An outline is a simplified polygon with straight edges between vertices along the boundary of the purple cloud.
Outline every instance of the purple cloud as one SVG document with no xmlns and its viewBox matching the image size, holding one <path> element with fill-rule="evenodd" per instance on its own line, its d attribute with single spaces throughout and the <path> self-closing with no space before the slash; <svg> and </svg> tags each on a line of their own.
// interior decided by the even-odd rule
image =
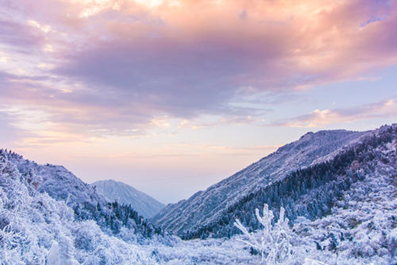
<svg viewBox="0 0 397 265">
<path fill-rule="evenodd" d="M 369 104 L 349 108 L 329 109 L 321 110 L 317 109 L 308 114 L 286 119 L 284 120 L 266 125 L 268 126 L 302 127 L 308 128 L 315 127 L 322 127 L 329 124 L 342 123 L 348 123 L 360 120 L 380 119 L 394 118 L 397 112 L 397 104 L 395 99 L 391 99 Z"/>
</svg>

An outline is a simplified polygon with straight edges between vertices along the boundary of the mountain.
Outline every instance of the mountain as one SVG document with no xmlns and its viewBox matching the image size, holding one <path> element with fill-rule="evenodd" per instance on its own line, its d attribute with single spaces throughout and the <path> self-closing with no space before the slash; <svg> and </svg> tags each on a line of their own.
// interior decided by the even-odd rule
<svg viewBox="0 0 397 265">
<path fill-rule="evenodd" d="M 55 199 L 65 201 L 70 206 L 75 206 L 81 203 L 86 202 L 96 205 L 98 203 L 107 203 L 106 199 L 101 195 L 96 192 L 94 188 L 77 177 L 63 166 L 53 165 L 49 164 L 41 165 L 33 161 L 25 159 L 19 154 L 12 152 L 4 152 L 7 156 L 9 162 L 16 166 L 21 175 L 29 178 L 34 177 L 39 180 L 38 184 L 38 192 L 45 192 Z"/>
<path fill-rule="evenodd" d="M 238 219 L 237 224 L 254 250 L 265 253 L 267 264 L 397 264 L 397 130 L 397 125 L 381 127 L 344 150 L 331 159 L 303 169 L 293 171 L 284 178 L 246 196 L 231 208 L 227 209 L 220 220 L 187 235 L 187 237 L 226 236 L 233 234 L 234 220 Z M 253 214 L 252 207 L 263 208 L 263 215 L 258 211 Z M 289 216 L 285 221 L 282 212 Z M 299 261 L 299 257 L 306 261 Z"/>
<path fill-rule="evenodd" d="M 78 198 L 94 203 L 96 198 L 104 201 L 95 192 L 93 188 L 78 179 L 62 167 L 45 165 L 40 166 L 30 161 L 24 160 L 20 155 L 0 149 L 0 264 L 131 264 L 157 264 L 155 260 L 145 253 L 140 246 L 125 242 L 135 242 L 139 236 L 137 225 L 131 229 L 124 227 L 123 235 L 118 237 L 112 236 L 93 220 L 80 220 L 71 205 L 80 205 Z M 109 211 L 99 212 L 109 219 L 116 221 L 116 216 Z M 117 211 L 117 215 L 122 214 L 121 207 L 112 207 Z M 76 191 L 81 189 L 89 193 L 79 195 Z M 43 190 L 55 189 L 51 196 Z M 65 200 L 69 197 L 72 201 L 68 207 Z M 101 205 L 107 208 L 106 204 L 97 203 L 96 205 Z M 64 194 L 72 194 L 65 198 Z M 136 223 L 131 218 L 131 223 Z"/>
<path fill-rule="evenodd" d="M 100 226 L 102 230 L 110 234 L 119 235 L 123 229 L 133 229 L 135 238 L 142 240 L 155 234 L 160 234 L 161 230 L 154 226 L 143 217 L 131 206 L 115 202 L 110 202 L 92 186 L 84 182 L 64 167 L 50 164 L 40 165 L 33 161 L 25 159 L 20 155 L 14 152 L 1 149 L 1 153 L 5 160 L 15 168 L 25 181 L 34 185 L 36 191 L 40 193 L 46 193 L 54 199 L 58 201 L 63 201 L 74 210 L 74 218 L 79 221 L 86 220 L 93 220 Z"/>
<path fill-rule="evenodd" d="M 165 205 L 159 202 L 153 198 L 146 194 L 124 183 L 111 180 L 105 180 L 103 181 L 98 181 L 91 184 L 96 190 L 102 194 L 110 201 L 117 201 L 120 203 L 130 205 L 141 215 L 146 218 L 150 218 L 159 212 Z"/>
<path fill-rule="evenodd" d="M 347 158 L 346 152 L 377 135 L 384 133 L 388 130 L 396 130 L 397 125 L 386 126 L 374 131 L 360 132 L 354 132 L 342 130 L 326 131 L 320 131 L 316 133 L 307 133 L 298 140 L 280 148 L 275 152 L 226 179 L 210 187 L 204 191 L 198 192 L 188 199 L 166 207 L 152 219 L 155 223 L 168 231 L 186 238 L 214 236 L 231 236 L 237 232 L 233 227 L 234 217 L 243 218 L 243 223 L 255 228 L 254 216 L 250 212 L 253 208 L 258 207 L 267 201 L 277 207 L 286 204 L 290 205 L 287 214 L 291 217 L 295 217 L 299 214 L 312 218 L 323 216 L 328 212 L 333 200 L 332 196 L 338 196 L 333 192 L 345 185 L 344 189 L 348 189 L 350 180 L 340 183 L 334 179 L 347 170 L 358 155 Z M 311 204 L 312 209 L 303 207 L 299 208 L 298 205 L 307 205 L 313 198 L 306 195 L 313 191 L 314 202 L 327 207 L 321 208 Z M 281 193 L 287 190 L 295 194 L 287 198 Z M 324 188 L 315 193 L 316 184 Z M 331 190 L 327 196 L 321 196 L 327 189 Z M 309 178 L 308 182 L 298 182 L 302 178 Z M 341 163 L 343 159 L 350 161 L 349 165 Z M 313 186 L 295 187 L 299 184 Z M 327 184 L 332 183 L 330 188 Z M 294 212 L 296 208 L 301 209 Z"/>
<path fill-rule="evenodd" d="M 174 205 L 181 205 L 189 201 L 200 207 L 197 211 L 186 207 L 179 214 L 184 219 L 212 212 L 211 222 L 193 222 L 179 234 L 185 239 L 213 237 L 205 240 L 184 240 L 168 235 L 149 223 L 130 206 L 114 202 L 110 203 L 91 186 L 83 182 L 63 167 L 48 165 L 38 165 L 13 152 L 0 149 L 0 260 L 5 264 L 264 264 L 374 264 L 397 264 L 397 124 L 365 132 L 327 131 L 306 134 L 297 141 L 286 146 L 242 171 L 214 186 L 225 192 L 223 185 L 231 183 L 244 173 L 249 190 L 245 190 L 245 184 L 240 181 L 239 191 L 246 192 L 234 200 L 215 211 L 207 210 L 216 207 L 212 204 L 199 205 L 197 200 L 217 195 L 216 191 L 203 197 L 212 187 Z M 273 179 L 261 176 L 260 172 L 265 170 Z M 262 180 L 255 187 L 250 186 L 258 179 Z M 270 166 L 263 161 L 275 163 Z M 256 208 L 264 209 L 260 213 Z"/>
<path fill-rule="evenodd" d="M 351 199 L 360 202 L 365 196 L 373 191 L 374 196 L 365 198 L 370 206 L 365 210 L 371 214 L 378 211 L 380 206 L 387 205 L 383 212 L 393 212 L 397 209 L 389 206 L 387 200 L 397 199 L 396 187 L 394 185 L 397 175 L 396 152 L 397 126 L 386 126 L 367 135 L 358 142 L 351 145 L 344 149 L 331 159 L 305 168 L 292 171 L 283 178 L 250 193 L 224 211 L 221 218 L 211 223 L 188 230 L 183 236 L 184 238 L 205 237 L 209 236 L 216 237 L 230 237 L 238 232 L 234 225 L 235 218 L 254 231 L 262 227 L 251 213 L 253 208 L 258 208 L 266 204 L 278 214 L 278 209 L 283 206 L 292 225 L 298 219 L 304 217 L 312 221 L 352 210 L 357 203 L 349 200 Z M 362 197 L 357 200 L 358 194 Z"/>
</svg>

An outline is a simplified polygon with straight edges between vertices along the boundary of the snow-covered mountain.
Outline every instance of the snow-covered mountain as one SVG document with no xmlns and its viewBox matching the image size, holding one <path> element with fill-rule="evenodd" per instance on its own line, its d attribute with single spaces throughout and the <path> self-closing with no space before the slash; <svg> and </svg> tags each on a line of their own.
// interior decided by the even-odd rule
<svg viewBox="0 0 397 265">
<path fill-rule="evenodd" d="M 38 165 L 33 162 L 24 160 L 20 155 L 0 149 L 0 264 L 21 264 L 265 264 L 285 264 L 289 265 L 306 264 L 397 264 L 397 124 L 372 131 L 362 132 L 331 131 L 307 134 L 297 141 L 282 148 L 244 170 L 185 201 L 199 207 L 197 211 L 187 207 L 181 209 L 178 215 L 192 218 L 209 212 L 217 216 L 210 222 L 190 222 L 190 227 L 179 233 L 186 238 L 207 238 L 184 241 L 157 230 L 129 206 L 108 202 L 95 189 L 81 181 L 61 166 Z M 216 191 L 209 193 L 216 186 L 221 193 L 228 189 L 244 192 L 237 200 L 227 203 L 216 197 Z M 211 212 L 216 206 L 210 203 L 218 200 L 224 207 Z M 234 222 L 238 223 L 243 234 L 234 233 Z M 263 213 L 255 212 L 255 208 L 264 209 Z M 200 205 L 197 198 L 207 199 Z M 240 176 L 251 190 L 244 189 L 245 185 Z M 282 217 L 284 212 L 291 222 Z M 257 183 L 258 187 L 252 187 L 252 182 Z M 265 183 L 255 182 L 257 178 Z M 176 218 L 177 224 L 182 219 Z M 241 186 L 237 187 L 233 180 Z"/>
<path fill-rule="evenodd" d="M 76 189 L 87 191 L 94 190 L 89 185 L 81 183 L 62 167 L 40 166 L 28 161 L 24 162 L 21 156 L 1 149 L 0 154 L 0 263 L 9 265 L 26 264 L 156 264 L 155 260 L 141 250 L 139 246 L 127 243 L 126 241 L 136 241 L 138 236 L 136 228 L 130 229 L 124 228 L 123 234 L 117 238 L 106 232 L 93 220 L 82 220 L 76 221 L 76 211 L 62 200 L 56 200 L 46 192 L 40 192 L 41 189 L 60 191 L 61 188 L 55 188 L 57 182 L 59 186 L 72 182 L 74 186 L 63 187 L 66 191 Z M 93 200 L 96 195 L 92 192 L 81 197 L 74 193 L 69 197 L 74 200 L 78 198 Z M 22 173 L 18 168 L 27 169 L 27 165 L 31 165 L 33 170 Z M 60 192 L 55 198 L 62 198 L 64 192 Z M 41 176 L 34 173 L 35 169 L 44 174 Z M 116 219 L 111 215 L 107 215 L 111 219 Z M 14 164 L 23 161 L 24 167 L 20 163 Z M 56 175 L 49 175 L 50 171 Z"/>
<path fill-rule="evenodd" d="M 76 220 L 93 220 L 100 226 L 102 230 L 110 234 L 119 235 L 122 229 L 133 229 L 138 237 L 145 238 L 155 234 L 161 233 L 161 231 L 155 227 L 144 218 L 132 207 L 128 205 L 122 205 L 118 203 L 110 202 L 92 186 L 84 182 L 64 167 L 50 164 L 40 165 L 33 161 L 25 159 L 19 154 L 9 151 L 1 150 L 4 157 L 18 172 L 26 181 L 31 182 L 39 193 L 46 193 L 57 201 L 63 201 L 74 210 L 74 216 Z"/>
<path fill-rule="evenodd" d="M 186 236 L 187 231 L 194 236 L 204 227 L 210 227 L 215 223 L 219 223 L 226 222 L 225 215 L 229 209 L 235 207 L 244 199 L 251 194 L 259 191 L 287 177 L 290 173 L 320 164 L 325 161 L 329 161 L 345 150 L 358 143 L 367 136 L 375 133 L 374 131 L 360 132 L 356 132 L 341 130 L 336 130 L 332 131 L 320 131 L 316 133 L 308 133 L 304 135 L 298 140 L 280 148 L 275 152 L 242 170 L 230 177 L 214 185 L 203 191 L 198 192 L 188 199 L 167 206 L 156 215 L 152 220 L 166 230 L 182 236 Z M 227 235 L 228 231 L 222 234 Z M 257 207 L 257 205 L 252 205 L 252 207 Z"/>
<path fill-rule="evenodd" d="M 146 218 L 150 218 L 159 212 L 165 205 L 159 202 L 150 196 L 124 183 L 112 180 L 104 180 L 102 181 L 98 181 L 91 184 L 93 186 L 110 201 L 117 201 L 123 204 L 129 204 L 141 215 Z"/>
<path fill-rule="evenodd" d="M 240 219 L 243 224 L 253 230 L 259 229 L 260 225 L 251 213 L 253 208 L 260 208 L 265 203 L 275 211 L 276 217 L 280 207 L 284 207 L 288 218 L 294 223 L 298 219 L 303 217 L 313 220 L 327 216 L 344 209 L 335 209 L 337 205 L 345 205 L 344 210 L 350 202 L 346 201 L 341 202 L 341 198 L 355 198 L 357 191 L 353 188 L 358 186 L 360 190 L 393 190 L 393 182 L 397 175 L 396 154 L 397 126 L 387 126 L 366 135 L 360 141 L 345 148 L 331 159 L 305 168 L 292 171 L 284 177 L 248 194 L 222 212 L 222 216 L 218 219 L 204 225 L 194 225 L 181 236 L 185 238 L 206 237 L 228 237 L 238 232 L 234 225 L 235 219 Z M 379 198 L 367 197 L 367 201 L 374 206 L 369 212 L 376 210 L 377 205 L 381 203 Z M 389 195 L 382 195 L 383 200 L 394 199 Z M 372 183 L 381 183 L 383 180 L 384 184 L 374 185 Z M 386 185 L 390 186 L 386 189 L 382 189 Z M 384 182 L 385 179 L 390 183 Z M 388 193 L 393 194 L 393 191 Z"/>
</svg>

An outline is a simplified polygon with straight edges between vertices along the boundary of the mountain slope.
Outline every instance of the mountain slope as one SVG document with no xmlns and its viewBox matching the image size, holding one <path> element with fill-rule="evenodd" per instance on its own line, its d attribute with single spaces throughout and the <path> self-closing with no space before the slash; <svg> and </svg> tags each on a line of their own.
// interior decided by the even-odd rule
<svg viewBox="0 0 397 265">
<path fill-rule="evenodd" d="M 124 229 L 133 229 L 135 232 L 134 238 L 143 239 L 162 232 L 155 227 L 141 216 L 130 205 L 122 205 L 118 203 L 111 203 L 101 194 L 96 191 L 94 187 L 84 182 L 69 171 L 65 167 L 47 164 L 42 166 L 33 161 L 27 160 L 20 155 L 10 151 L 1 150 L 2 154 L 8 162 L 17 169 L 19 174 L 28 182 L 33 184 L 39 193 L 46 193 L 58 201 L 63 201 L 74 210 L 74 216 L 76 220 L 93 220 L 100 226 L 102 230 L 110 234 L 118 235 Z"/>
<path fill-rule="evenodd" d="M 91 184 L 93 186 L 110 201 L 117 201 L 123 204 L 129 204 L 141 215 L 146 218 L 150 218 L 159 212 L 165 205 L 159 202 L 153 198 L 146 194 L 124 183 L 111 180 L 106 180 L 102 181 L 98 181 Z"/>
<path fill-rule="evenodd" d="M 342 130 L 337 130 L 333 131 L 322 131 L 315 133 L 308 133 L 301 137 L 299 140 L 281 147 L 277 151 L 253 164 L 230 177 L 210 187 L 204 191 L 200 191 L 188 199 L 177 203 L 169 205 L 162 210 L 152 220 L 158 225 L 169 231 L 179 235 L 185 235 L 185 233 L 200 229 L 220 220 L 227 210 L 248 195 L 284 178 L 290 173 L 296 170 L 312 166 L 331 159 L 348 147 L 360 141 L 360 139 L 372 132 L 354 132 Z"/>
<path fill-rule="evenodd" d="M 70 206 L 74 206 L 80 203 L 87 202 L 93 204 L 102 203 L 106 203 L 106 199 L 101 195 L 96 192 L 94 188 L 77 177 L 72 173 L 62 166 L 48 164 L 44 165 L 37 164 L 36 162 L 25 159 L 20 155 L 13 152 L 7 152 L 8 160 L 16 166 L 21 174 L 26 177 L 33 176 L 37 176 L 40 180 L 38 184 L 38 192 L 45 192 L 55 199 L 65 201 Z"/>
<path fill-rule="evenodd" d="M 393 130 L 377 132 L 375 136 L 368 139 L 362 144 L 353 149 L 357 153 L 354 162 L 347 168 L 345 177 L 355 173 L 360 179 L 351 184 L 348 190 L 342 191 L 334 198 L 330 214 L 313 221 L 305 219 L 296 220 L 294 228 L 300 238 L 306 237 L 308 243 L 316 243 L 316 249 L 320 250 L 317 254 L 317 258 L 329 264 L 397 264 L 397 155 L 397 125 Z M 335 255 L 334 260 L 321 258 L 326 249 Z M 358 262 L 357 258 L 367 259 Z M 345 259 L 356 258 L 349 262 Z M 347 261 L 341 263 L 343 259 Z"/>
<path fill-rule="evenodd" d="M 155 260 L 142 251 L 141 247 L 126 242 L 120 239 L 103 232 L 94 221 L 75 221 L 74 210 L 63 201 L 52 198 L 45 192 L 38 192 L 41 181 L 40 176 L 32 174 L 27 175 L 20 172 L 14 162 L 16 157 L 22 158 L 15 154 L 0 149 L 0 264 L 118 264 L 156 264 Z M 135 230 L 129 230 L 125 232 L 132 239 L 135 235 Z M 46 175 L 43 179 L 51 177 Z"/>
<path fill-rule="evenodd" d="M 384 186 L 393 192 L 387 191 L 389 195 L 384 195 L 382 200 L 397 199 L 396 185 L 397 169 L 396 158 L 397 126 L 385 126 L 364 137 L 361 141 L 350 146 L 331 159 L 303 169 L 299 169 L 289 173 L 285 177 L 247 195 L 224 211 L 220 219 L 204 225 L 194 225 L 184 234 L 185 238 L 216 236 L 230 236 L 238 232 L 233 224 L 236 218 L 253 230 L 259 229 L 260 225 L 251 213 L 253 208 L 260 208 L 264 203 L 277 212 L 280 207 L 284 207 L 288 218 L 293 221 L 300 217 L 304 217 L 315 220 L 347 208 L 351 202 L 345 200 L 343 209 L 334 208 L 341 203 L 341 198 L 355 198 L 357 193 L 364 190 L 371 191 L 385 190 Z M 367 197 L 366 201 L 375 206 L 380 203 L 380 199 Z"/>
</svg>

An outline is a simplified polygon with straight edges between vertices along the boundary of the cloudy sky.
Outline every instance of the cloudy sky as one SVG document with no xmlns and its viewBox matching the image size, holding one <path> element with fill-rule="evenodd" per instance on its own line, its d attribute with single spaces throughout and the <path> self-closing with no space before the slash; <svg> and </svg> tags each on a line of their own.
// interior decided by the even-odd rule
<svg viewBox="0 0 397 265">
<path fill-rule="evenodd" d="M 309 131 L 342 128 L 354 130 L 366 130 L 397 121 L 397 1 L 389 0 L 110 0 L 0 0 L 0 147 L 11 149 L 38 163 L 62 164 L 86 182 L 111 178 L 125 182 L 166 203 L 182 199 L 230 175 Z"/>
</svg>

